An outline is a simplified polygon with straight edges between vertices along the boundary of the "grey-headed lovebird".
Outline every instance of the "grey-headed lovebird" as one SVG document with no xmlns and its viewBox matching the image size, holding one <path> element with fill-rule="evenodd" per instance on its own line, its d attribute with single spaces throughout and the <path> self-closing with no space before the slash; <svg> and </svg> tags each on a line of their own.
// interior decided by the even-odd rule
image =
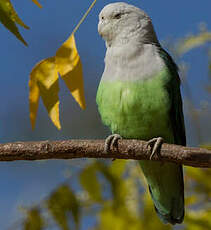
<svg viewBox="0 0 211 230">
<path fill-rule="evenodd" d="M 156 153 L 162 144 L 162 140 L 168 143 L 172 143 L 182 145 L 186 145 L 186 140 L 182 102 L 180 90 L 180 81 L 176 64 L 167 52 L 161 46 L 158 40 L 150 18 L 144 11 L 134 6 L 121 2 L 107 4 L 99 14 L 99 20 L 98 29 L 99 33 L 105 41 L 106 45 L 105 68 L 98 88 L 96 101 L 103 123 L 111 129 L 112 133 L 106 140 L 105 145 L 106 152 L 120 137 L 127 139 L 140 139 L 149 141 L 152 151 L 152 155 Z M 170 163 L 148 160 L 141 160 L 140 165 L 148 183 L 150 192 L 157 214 L 164 223 L 169 223 L 174 224 L 183 222 L 184 216 L 184 187 L 182 166 L 174 163 Z"/>
</svg>

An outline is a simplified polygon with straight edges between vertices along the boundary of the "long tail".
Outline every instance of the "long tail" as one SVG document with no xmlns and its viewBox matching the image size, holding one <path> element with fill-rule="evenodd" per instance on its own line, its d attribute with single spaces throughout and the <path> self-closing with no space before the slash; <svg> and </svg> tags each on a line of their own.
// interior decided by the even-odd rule
<svg viewBox="0 0 211 230">
<path fill-rule="evenodd" d="M 184 190 L 183 173 L 182 166 L 172 163 L 167 163 L 147 161 L 140 161 L 140 165 L 146 178 L 149 185 L 149 190 L 157 213 L 161 220 L 165 223 L 172 223 L 170 224 L 182 223 L 184 218 Z"/>
</svg>

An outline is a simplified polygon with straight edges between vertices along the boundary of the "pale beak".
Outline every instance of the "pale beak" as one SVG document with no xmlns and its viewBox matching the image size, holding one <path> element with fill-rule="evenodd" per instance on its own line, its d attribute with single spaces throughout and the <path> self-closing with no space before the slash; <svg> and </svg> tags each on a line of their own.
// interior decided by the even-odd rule
<svg viewBox="0 0 211 230">
<path fill-rule="evenodd" d="M 100 20 L 98 24 L 98 32 L 101 37 L 102 37 L 102 32 L 103 28 L 102 30 L 103 24 L 104 23 Z"/>
</svg>

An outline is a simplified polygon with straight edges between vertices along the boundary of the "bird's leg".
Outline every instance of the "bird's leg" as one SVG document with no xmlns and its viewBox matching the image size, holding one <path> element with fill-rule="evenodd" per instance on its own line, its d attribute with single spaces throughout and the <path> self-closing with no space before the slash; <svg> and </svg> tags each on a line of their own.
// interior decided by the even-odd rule
<svg viewBox="0 0 211 230">
<path fill-rule="evenodd" d="M 164 141 L 165 140 L 161 137 L 156 137 L 158 138 L 153 138 L 148 141 L 147 143 L 147 147 L 150 146 L 151 148 L 151 153 L 150 160 L 151 160 L 155 153 L 160 154 L 160 150 L 162 145 Z"/>
<path fill-rule="evenodd" d="M 123 138 L 118 134 L 113 134 L 111 135 L 110 135 L 106 138 L 104 148 L 104 152 L 108 153 L 109 151 L 110 153 L 111 148 L 116 147 L 117 149 L 118 145 L 118 140 Z"/>
</svg>

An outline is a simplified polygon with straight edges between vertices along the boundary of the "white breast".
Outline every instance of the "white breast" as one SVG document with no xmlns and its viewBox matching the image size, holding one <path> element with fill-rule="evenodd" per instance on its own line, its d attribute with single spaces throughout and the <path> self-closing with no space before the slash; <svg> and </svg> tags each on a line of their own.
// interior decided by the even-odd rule
<svg viewBox="0 0 211 230">
<path fill-rule="evenodd" d="M 109 81 L 119 80 L 122 81 L 134 81 L 148 79 L 154 76 L 164 68 L 165 64 L 159 54 L 156 46 L 151 44 L 134 44 L 133 46 L 130 42 L 127 46 L 127 44 L 120 46 L 111 47 L 107 47 L 107 50 L 105 58 L 105 67 L 104 72 L 102 76 L 102 80 Z"/>
</svg>

